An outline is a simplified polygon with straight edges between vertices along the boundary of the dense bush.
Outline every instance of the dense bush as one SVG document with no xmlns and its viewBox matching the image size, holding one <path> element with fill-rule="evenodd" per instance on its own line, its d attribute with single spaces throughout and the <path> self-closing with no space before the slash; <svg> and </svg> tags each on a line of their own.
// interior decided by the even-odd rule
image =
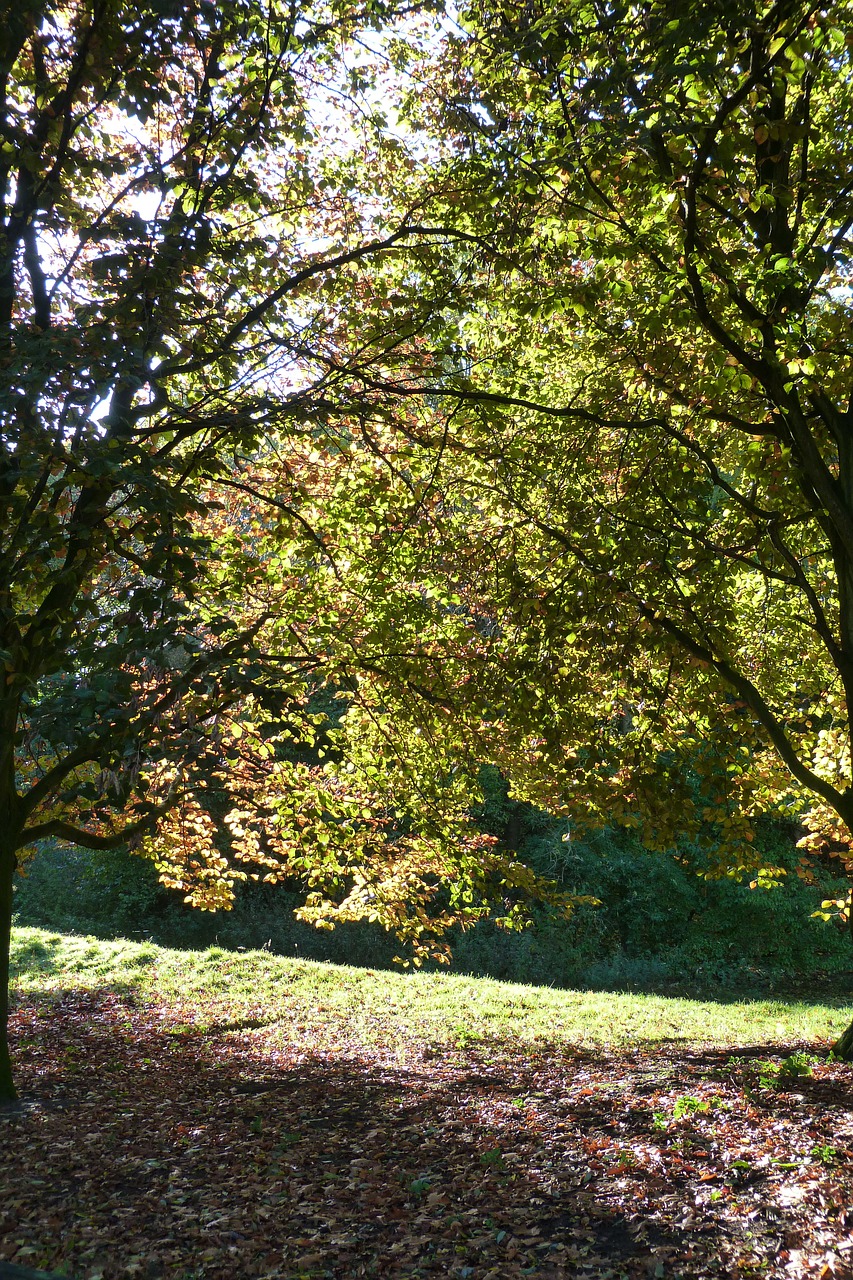
<svg viewBox="0 0 853 1280">
<path fill-rule="evenodd" d="M 604 987 L 676 985 L 683 988 L 758 987 L 809 979 L 819 980 L 853 969 L 853 953 L 845 933 L 810 916 L 823 897 L 843 891 L 844 882 L 833 878 L 828 870 L 821 885 L 805 885 L 795 874 L 798 856 L 791 832 L 770 823 L 760 834 L 770 861 L 788 871 L 778 888 L 753 890 L 747 882 L 701 878 L 702 856 L 689 844 L 669 854 L 649 854 L 629 832 L 606 830 L 578 841 L 556 841 L 554 832 L 527 842 L 524 856 L 541 870 L 548 870 L 568 889 L 600 898 L 601 908 L 580 907 L 560 935 L 563 971 L 555 980 Z"/>
<path fill-rule="evenodd" d="M 185 906 L 179 893 L 161 887 L 153 863 L 120 849 L 106 853 L 46 847 L 16 885 L 15 920 L 22 925 L 41 925 L 66 931 L 150 939 L 167 946 L 201 948 L 216 944 L 230 948 L 267 948 L 277 953 L 356 964 L 390 965 L 400 948 L 385 935 L 369 926 L 353 926 L 328 935 L 294 919 L 299 896 L 279 886 L 247 885 L 240 891 L 232 911 L 204 912 Z"/>
<path fill-rule="evenodd" d="M 109 852 L 47 846 L 26 868 L 25 875 L 16 877 L 15 892 L 16 915 L 21 924 L 45 924 L 60 929 L 72 930 L 83 925 L 99 926 L 130 936 L 144 929 L 144 922 L 158 913 L 166 899 L 166 892 L 159 883 L 156 870 L 150 862 L 121 850 Z"/>
<path fill-rule="evenodd" d="M 623 829 L 607 829 L 570 839 L 566 824 L 510 798 L 505 780 L 493 769 L 485 769 L 481 778 L 485 800 L 478 818 L 482 826 L 521 851 L 524 860 L 571 892 L 598 897 L 600 907 L 580 906 L 568 923 L 544 917 L 524 935 L 507 938 L 490 929 L 476 930 L 456 943 L 455 964 L 469 971 L 531 982 L 609 988 L 667 987 L 680 990 L 755 989 L 784 986 L 839 986 L 853 975 L 853 950 L 845 930 L 811 917 L 822 898 L 844 895 L 850 886 L 827 864 L 816 885 L 805 884 L 798 876 L 797 829 L 790 824 L 768 820 L 758 826 L 757 842 L 767 864 L 784 869 L 777 888 L 752 888 L 747 880 L 705 878 L 709 861 L 699 842 L 683 841 L 668 854 L 646 852 L 635 835 Z"/>
</svg>

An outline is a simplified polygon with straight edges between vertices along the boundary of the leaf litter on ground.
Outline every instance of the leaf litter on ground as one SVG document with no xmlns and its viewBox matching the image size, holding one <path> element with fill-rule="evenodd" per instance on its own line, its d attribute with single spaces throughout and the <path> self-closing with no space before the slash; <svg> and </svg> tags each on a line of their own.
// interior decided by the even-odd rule
<svg viewBox="0 0 853 1280">
<path fill-rule="evenodd" d="M 826 1061 L 826 1045 L 764 1041 L 747 1048 L 675 1042 L 615 1047 L 513 1035 L 511 1026 L 468 1036 L 425 1037 L 416 1020 L 407 1039 L 396 1024 L 384 1038 L 372 1024 L 339 1014 L 320 1041 L 303 1015 L 271 1020 L 261 1002 L 231 1006 L 157 991 L 156 968 L 166 954 L 141 967 L 146 983 L 74 983 L 58 964 L 39 987 L 32 974 L 20 987 L 11 1021 L 24 1103 L 19 1113 L 2 1116 L 0 1258 L 89 1280 L 135 1277 L 191 1280 L 449 1276 L 479 1280 L 531 1276 L 608 1280 L 654 1277 L 853 1277 L 853 1171 L 849 1065 Z"/>
</svg>

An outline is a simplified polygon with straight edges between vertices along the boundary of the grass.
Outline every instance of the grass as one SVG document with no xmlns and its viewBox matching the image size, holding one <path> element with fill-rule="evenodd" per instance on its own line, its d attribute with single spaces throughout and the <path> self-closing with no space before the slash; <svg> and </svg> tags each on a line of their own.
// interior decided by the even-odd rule
<svg viewBox="0 0 853 1280">
<path fill-rule="evenodd" d="M 263 1026 L 266 1044 L 302 1042 L 316 1048 L 385 1048 L 402 1054 L 414 1043 L 434 1054 L 489 1042 L 546 1042 L 553 1046 L 647 1047 L 672 1042 L 716 1047 L 813 1042 L 836 1037 L 849 1022 L 849 1008 L 840 1000 L 753 999 L 713 1001 L 640 994 L 573 991 L 520 985 L 458 975 L 379 971 L 275 956 L 263 951 L 233 953 L 214 946 L 204 951 L 171 950 L 154 944 L 67 935 L 35 928 L 17 928 L 13 934 L 13 990 L 36 997 L 70 989 L 113 989 L 160 1006 L 172 1029 L 208 1030 L 218 1033 Z"/>
<path fill-rule="evenodd" d="M 764 1276 L 846 1274 L 844 1217 L 853 1165 L 839 1136 L 849 1117 L 849 1064 L 829 1060 L 818 1046 L 848 1021 L 840 1001 L 710 1000 L 542 988 L 449 974 L 394 973 L 252 952 L 170 950 L 157 945 L 20 927 L 14 934 L 13 1050 L 25 1106 L 0 1118 L 0 1184 L 15 1188 L 0 1216 L 0 1258 L 92 1280 L 162 1276 L 198 1280 L 384 1275 L 388 1277 L 568 1275 Z M 797 1248 L 779 1254 L 779 1222 Z"/>
</svg>

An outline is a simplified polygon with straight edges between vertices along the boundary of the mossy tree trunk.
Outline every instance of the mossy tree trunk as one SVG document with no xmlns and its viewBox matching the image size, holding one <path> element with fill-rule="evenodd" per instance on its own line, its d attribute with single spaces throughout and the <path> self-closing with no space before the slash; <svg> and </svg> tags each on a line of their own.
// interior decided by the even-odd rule
<svg viewBox="0 0 853 1280">
<path fill-rule="evenodd" d="M 853 1061 L 853 1021 L 842 1034 L 835 1042 L 832 1047 L 832 1051 L 835 1057 L 848 1061 Z"/>
<path fill-rule="evenodd" d="M 9 967 L 14 883 L 23 817 L 21 802 L 17 792 L 14 749 L 18 707 L 17 697 L 12 693 L 0 699 L 0 1109 L 15 1102 L 17 1095 L 14 1083 L 8 1041 L 9 985 Z"/>
</svg>

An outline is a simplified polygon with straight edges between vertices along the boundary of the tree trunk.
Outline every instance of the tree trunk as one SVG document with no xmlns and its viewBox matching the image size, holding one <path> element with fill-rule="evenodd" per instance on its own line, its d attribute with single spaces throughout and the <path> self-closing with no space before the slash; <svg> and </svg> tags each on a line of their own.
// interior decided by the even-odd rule
<svg viewBox="0 0 853 1280">
<path fill-rule="evenodd" d="M 14 1085 L 8 1041 L 9 983 L 9 965 L 13 896 L 13 881 L 16 865 L 15 850 L 0 838 L 0 1109 L 15 1102 L 17 1095 Z"/>
<path fill-rule="evenodd" d="M 853 1022 L 852 1022 L 832 1046 L 832 1053 L 836 1058 L 846 1061 L 853 1061 Z M 853 942 L 853 890 L 851 890 L 851 899 L 848 903 L 848 928 Z M 851 819 L 845 815 L 845 820 L 850 827 Z"/>
<path fill-rule="evenodd" d="M 832 1047 L 832 1052 L 835 1057 L 847 1061 L 853 1061 L 853 1021 L 835 1042 Z"/>
</svg>

